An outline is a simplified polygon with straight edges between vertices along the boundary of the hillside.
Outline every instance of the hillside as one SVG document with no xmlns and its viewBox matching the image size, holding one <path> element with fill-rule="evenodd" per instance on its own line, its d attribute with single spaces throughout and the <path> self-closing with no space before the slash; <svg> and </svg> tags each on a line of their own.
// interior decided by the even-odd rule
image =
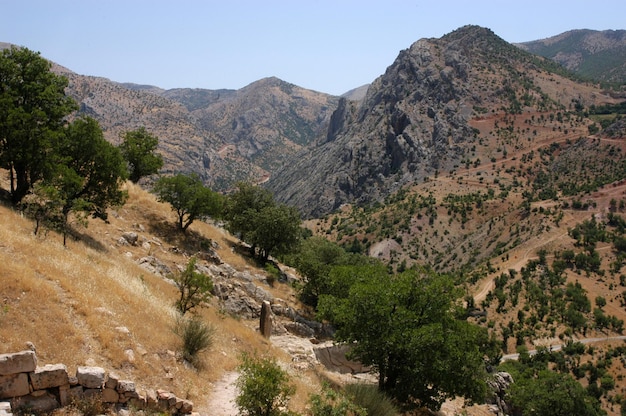
<svg viewBox="0 0 626 416">
<path fill-rule="evenodd" d="M 0 204 L 0 283 L 2 295 L 0 299 L 0 354 L 27 349 L 26 342 L 32 342 L 36 348 L 40 365 L 65 363 L 71 375 L 80 365 L 97 365 L 137 383 L 137 390 L 163 388 L 194 402 L 194 411 L 215 416 L 219 406 L 227 406 L 232 397 L 222 397 L 236 377 L 235 370 L 242 352 L 268 354 L 275 357 L 290 374 L 297 391 L 293 403 L 294 409 L 302 411 L 310 393 L 319 388 L 321 378 L 334 377 L 316 360 L 310 340 L 288 332 L 300 328 L 292 319 L 300 309 L 288 284 L 277 282 L 271 287 L 267 282 L 267 273 L 248 258 L 238 253 L 239 242 L 220 228 L 206 223 L 194 223 L 186 239 L 175 231 L 171 209 L 140 188 L 129 184 L 129 202 L 120 209 L 111 213 L 109 224 L 92 219 L 86 229 L 75 224 L 75 239 L 70 239 L 66 249 L 62 244 L 62 238 L 52 231 L 33 236 L 34 223 L 6 206 Z M 178 292 L 167 275 L 185 266 L 191 255 L 197 255 L 202 270 L 212 276 L 218 294 L 207 307 L 199 309 L 200 318 L 215 328 L 213 347 L 202 356 L 199 372 L 180 359 L 180 340 L 174 333 L 177 318 L 173 306 Z M 293 312 L 292 318 L 277 313 L 274 334 L 270 342 L 258 332 L 258 315 L 261 299 L 271 299 L 273 305 Z M 130 244 L 121 237 L 128 233 L 136 233 L 138 243 Z"/>
<path fill-rule="evenodd" d="M 420 182 L 437 174 L 456 170 L 468 161 L 472 164 L 477 160 L 484 162 L 506 148 L 532 145 L 515 132 L 508 137 L 503 132 L 481 129 L 481 121 L 509 115 L 513 120 L 519 117 L 543 117 L 570 109 L 577 103 L 585 107 L 613 101 L 595 86 L 581 84 L 555 73 L 555 64 L 524 52 L 501 39 L 488 29 L 468 25 L 439 39 L 421 39 L 402 52 L 385 73 L 371 84 L 364 100 L 359 103 L 342 101 L 333 116 L 327 135 L 305 150 L 269 181 L 268 185 L 281 201 L 298 207 L 306 216 L 318 217 L 338 209 L 343 203 L 369 204 L 378 203 L 404 186 Z M 580 120 L 576 127 L 585 131 L 588 120 Z"/>
<path fill-rule="evenodd" d="M 165 163 L 162 173 L 191 172 L 198 174 L 207 185 L 218 190 L 229 190 L 237 181 L 263 182 L 275 173 L 292 155 L 305 146 L 326 129 L 331 115 L 337 105 L 338 97 L 305 89 L 276 78 L 269 78 L 257 81 L 239 90 L 172 89 L 164 90 L 155 86 L 117 83 L 105 78 L 77 74 L 57 63 L 52 63 L 53 71 L 66 76 L 69 81 L 67 93 L 79 103 L 79 112 L 97 120 L 102 128 L 106 139 L 115 144 L 119 143 L 121 133 L 143 127 L 159 139 L 159 152 L 163 155 Z M 9 43 L 0 43 L 0 49 L 11 47 Z"/>
<path fill-rule="evenodd" d="M 517 45 L 521 48 L 532 53 L 554 60 L 567 69 L 585 78 L 607 83 L 622 84 L 626 82 L 626 30 L 607 30 L 603 31 L 587 30 L 572 30 L 546 39 L 536 40 L 522 43 Z"/>
</svg>

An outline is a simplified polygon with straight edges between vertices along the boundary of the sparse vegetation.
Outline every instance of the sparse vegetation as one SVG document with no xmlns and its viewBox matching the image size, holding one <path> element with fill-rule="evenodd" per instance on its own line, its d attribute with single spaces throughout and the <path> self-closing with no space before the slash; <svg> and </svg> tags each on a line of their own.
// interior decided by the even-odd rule
<svg viewBox="0 0 626 416">
<path fill-rule="evenodd" d="M 199 354 L 210 349 L 214 343 L 215 329 L 211 326 L 205 323 L 198 317 L 185 318 L 181 316 L 177 321 L 174 331 L 180 338 L 182 342 L 182 358 L 196 367 L 201 367 Z"/>
</svg>

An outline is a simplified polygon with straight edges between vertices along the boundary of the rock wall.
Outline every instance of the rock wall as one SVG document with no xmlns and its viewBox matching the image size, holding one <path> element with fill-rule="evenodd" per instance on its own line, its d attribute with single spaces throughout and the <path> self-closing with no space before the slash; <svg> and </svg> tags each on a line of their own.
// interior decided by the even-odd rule
<svg viewBox="0 0 626 416">
<path fill-rule="evenodd" d="M 133 381 L 122 380 L 115 374 L 98 367 L 78 367 L 75 376 L 70 376 L 64 364 L 50 364 L 38 367 L 35 351 L 26 351 L 0 355 L 0 416 L 10 415 L 14 411 L 23 411 L 43 413 L 83 400 L 99 400 L 106 404 L 124 407 L 130 406 L 139 410 L 152 410 L 173 414 L 190 414 L 193 409 L 193 403 L 179 398 L 172 393 L 162 390 L 151 390 L 141 393 L 137 392 Z"/>
</svg>

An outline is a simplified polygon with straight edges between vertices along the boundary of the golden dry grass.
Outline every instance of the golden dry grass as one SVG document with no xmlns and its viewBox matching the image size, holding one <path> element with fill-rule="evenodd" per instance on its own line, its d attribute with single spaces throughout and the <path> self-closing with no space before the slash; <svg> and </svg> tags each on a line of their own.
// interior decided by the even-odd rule
<svg viewBox="0 0 626 416">
<path fill-rule="evenodd" d="M 217 302 L 199 311 L 203 320 L 215 328 L 214 342 L 211 350 L 203 354 L 201 371 L 189 368 L 175 358 L 181 341 L 173 332 L 176 316 L 172 306 L 177 295 L 175 287 L 166 280 L 139 267 L 135 260 L 149 254 L 156 255 L 172 269 L 187 262 L 204 239 L 214 241 L 223 260 L 239 270 L 255 268 L 254 262 L 241 256 L 233 249 L 238 241 L 222 230 L 205 223 L 193 223 L 186 238 L 176 233 L 171 225 L 174 219 L 167 205 L 157 202 L 153 196 L 136 186 L 128 184 L 129 200 L 125 206 L 110 214 L 110 224 L 91 219 L 87 228 L 78 230 L 81 239 L 68 239 L 67 248 L 62 245 L 62 237 L 52 232 L 44 236 L 33 236 L 34 224 L 6 205 L 0 205 L 0 353 L 24 350 L 28 341 L 35 343 L 40 364 L 65 363 L 71 374 L 78 365 L 98 365 L 136 382 L 140 389 L 164 388 L 193 401 L 197 409 L 205 414 L 204 406 L 214 384 L 225 372 L 235 370 L 242 351 L 272 354 L 289 366 L 292 357 L 276 349 L 256 331 L 257 321 L 240 320 L 221 314 Z M 311 372 L 304 383 L 298 381 L 298 391 L 293 401 L 295 410 L 303 410 L 309 395 L 318 383 L 315 373 Z M 117 245 L 117 240 L 122 233 L 133 230 L 141 236 L 138 246 Z M 290 289 L 283 284 L 271 290 L 283 298 L 294 299 Z"/>
</svg>

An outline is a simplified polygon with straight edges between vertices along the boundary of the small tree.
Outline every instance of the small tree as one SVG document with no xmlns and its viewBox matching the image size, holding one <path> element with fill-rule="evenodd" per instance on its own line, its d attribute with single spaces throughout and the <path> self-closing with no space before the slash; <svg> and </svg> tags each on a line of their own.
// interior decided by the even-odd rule
<svg viewBox="0 0 626 416">
<path fill-rule="evenodd" d="M 196 307 L 202 303 L 208 301 L 212 295 L 213 283 L 211 278 L 201 273 L 196 272 L 195 268 L 197 260 L 194 256 L 189 261 L 184 271 L 179 274 L 174 276 L 174 280 L 180 295 L 175 304 L 176 308 L 182 315 Z"/>
<path fill-rule="evenodd" d="M 57 224 L 63 234 L 65 245 L 69 224 L 69 217 L 72 212 L 78 221 L 85 224 L 89 215 L 107 220 L 107 208 L 125 203 L 127 195 L 121 188 L 127 176 L 126 166 L 119 150 L 105 140 L 97 121 L 88 117 L 82 117 L 70 124 L 58 142 L 57 150 L 54 156 L 55 165 L 48 178 L 37 184 L 37 201 L 48 218 L 56 218 Z"/>
<path fill-rule="evenodd" d="M 148 133 L 144 127 L 124 133 L 122 142 L 119 147 L 125 160 L 127 161 L 129 168 L 129 179 L 135 184 L 143 177 L 158 173 L 163 165 L 163 159 L 161 155 L 156 152 L 158 144 L 158 138 Z"/>
<path fill-rule="evenodd" d="M 247 416 L 276 416 L 289 415 L 285 408 L 291 396 L 295 390 L 289 383 L 289 378 L 286 372 L 279 367 L 274 359 L 254 357 L 244 353 L 238 368 L 240 375 L 236 383 L 240 393 L 235 401 L 242 415 Z"/>
<path fill-rule="evenodd" d="M 187 229 L 195 220 L 210 216 L 215 217 L 220 215 L 222 211 L 222 198 L 219 194 L 204 186 L 199 177 L 195 174 L 178 174 L 171 177 L 162 177 L 155 183 L 154 190 L 160 202 L 168 202 L 176 213 L 178 218 L 177 224 L 179 231 L 186 232 Z"/>
</svg>

